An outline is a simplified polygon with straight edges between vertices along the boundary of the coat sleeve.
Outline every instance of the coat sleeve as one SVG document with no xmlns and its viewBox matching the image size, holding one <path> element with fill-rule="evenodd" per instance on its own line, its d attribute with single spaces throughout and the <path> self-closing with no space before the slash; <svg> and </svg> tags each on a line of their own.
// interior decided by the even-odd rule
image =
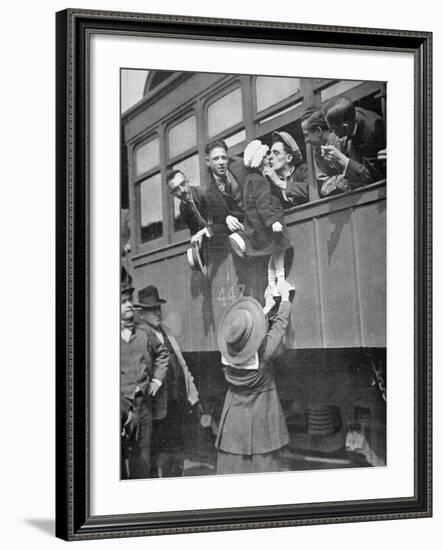
<svg viewBox="0 0 443 550">
<path fill-rule="evenodd" d="M 377 155 L 380 150 L 386 148 L 386 134 L 384 121 L 380 118 L 375 121 L 373 130 L 361 146 L 362 162 L 350 159 L 345 174 L 346 177 L 349 181 L 351 188 L 356 188 L 379 180 L 385 177 L 384 171 L 380 169 L 380 166 L 373 160 Z"/>
<path fill-rule="evenodd" d="M 149 342 L 149 346 L 152 354 L 153 366 L 153 373 L 152 377 L 162 382 L 164 379 L 167 373 L 169 361 L 169 353 L 165 345 L 164 345 L 152 332 L 148 334 Z"/>
<path fill-rule="evenodd" d="M 350 159 L 345 172 L 345 176 L 347 180 L 349 180 L 351 188 L 356 188 L 376 181 L 371 172 L 365 163 L 361 163 L 355 160 Z"/>
<path fill-rule="evenodd" d="M 264 338 L 261 348 L 263 361 L 269 361 L 277 352 L 284 336 L 289 323 L 291 308 L 291 304 L 288 302 L 281 302 L 279 309 L 272 326 Z"/>
<path fill-rule="evenodd" d="M 316 180 L 320 197 L 325 197 L 341 193 L 345 190 L 348 184 L 342 170 L 338 168 L 332 163 L 327 161 L 316 151 L 314 153 L 314 163 Z M 334 144 L 340 151 L 340 147 L 335 143 Z"/>
<path fill-rule="evenodd" d="M 284 217 L 283 210 L 279 201 L 273 199 L 269 182 L 264 177 L 257 175 L 250 180 L 248 186 L 253 194 L 256 209 L 259 215 L 266 227 L 270 227 L 277 221 L 283 224 L 284 222 Z"/>
<path fill-rule="evenodd" d="M 187 398 L 191 406 L 194 406 L 199 400 L 199 394 L 195 384 L 194 379 L 189 369 L 181 351 L 178 343 L 174 336 L 167 331 L 166 332 L 172 347 L 174 351 L 178 361 L 182 369 L 185 381 L 186 388 Z"/>
<path fill-rule="evenodd" d="M 295 171 L 294 178 L 289 180 L 287 186 L 285 193 L 288 199 L 292 206 L 293 206 L 305 203 L 309 201 L 308 170 L 307 164 L 304 162 L 299 165 Z"/>
</svg>

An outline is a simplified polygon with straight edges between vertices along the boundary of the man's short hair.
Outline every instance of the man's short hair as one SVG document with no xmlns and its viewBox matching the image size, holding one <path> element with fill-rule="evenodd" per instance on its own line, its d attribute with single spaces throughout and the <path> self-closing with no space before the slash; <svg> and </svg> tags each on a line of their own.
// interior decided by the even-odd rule
<svg viewBox="0 0 443 550">
<path fill-rule="evenodd" d="M 326 121 L 322 111 L 319 109 L 310 112 L 309 116 L 305 118 L 306 124 L 308 130 L 312 130 L 316 128 L 320 128 L 322 130 L 328 130 L 328 125 Z"/>
<path fill-rule="evenodd" d="M 187 180 L 187 178 L 183 171 L 176 169 L 175 170 L 171 170 L 166 176 L 166 183 L 168 186 L 170 182 L 174 179 L 177 174 L 182 174 Z"/>
<path fill-rule="evenodd" d="M 339 96 L 326 102 L 323 108 L 323 114 L 330 124 L 335 125 L 347 124 L 351 125 L 355 124 L 355 117 L 356 117 L 354 104 L 347 96 Z"/>
<path fill-rule="evenodd" d="M 208 143 L 205 148 L 205 152 L 206 156 L 209 156 L 212 151 L 216 148 L 223 148 L 227 154 L 228 150 L 228 147 L 225 141 L 220 139 L 221 140 L 215 140 Z"/>
<path fill-rule="evenodd" d="M 303 122 L 309 118 L 318 108 L 313 106 L 310 106 L 306 108 L 301 117 L 301 122 Z"/>
</svg>

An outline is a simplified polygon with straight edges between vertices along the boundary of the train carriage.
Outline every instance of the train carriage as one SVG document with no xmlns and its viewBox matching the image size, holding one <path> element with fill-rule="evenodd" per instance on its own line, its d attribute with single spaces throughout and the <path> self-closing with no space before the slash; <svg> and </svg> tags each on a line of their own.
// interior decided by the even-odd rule
<svg viewBox="0 0 443 550">
<path fill-rule="evenodd" d="M 241 295 L 253 296 L 263 303 L 263 293 L 267 283 L 266 258 L 242 259 L 232 254 L 226 239 L 216 238 L 209 241 L 208 277 L 189 269 L 186 256 L 190 236 L 181 219 L 177 200 L 168 193 L 165 174 L 172 169 L 182 169 L 193 185 L 205 186 L 207 177 L 204 149 L 208 140 L 223 139 L 229 145 L 229 155 L 241 155 L 247 143 L 255 137 L 270 145 L 272 131 L 285 130 L 294 136 L 308 164 L 309 178 L 309 202 L 286 211 L 286 221 L 293 250 L 289 256 L 287 279 L 295 283 L 296 289 L 288 348 L 278 365 L 277 382 L 292 440 L 287 454 L 288 469 L 322 465 L 381 464 L 386 463 L 385 392 L 386 362 L 386 181 L 379 181 L 343 194 L 320 199 L 315 179 L 312 151 L 304 142 L 300 120 L 307 107 L 319 107 L 327 100 L 344 93 L 356 104 L 385 115 L 385 83 L 262 76 L 149 71 L 142 100 L 122 115 L 122 208 L 129 212 L 131 251 L 122 260 L 130 273 L 136 290 L 154 283 L 166 299 L 165 321 L 178 340 L 198 384 L 203 404 L 212 408 L 215 419 L 223 400 L 225 387 L 216 340 L 216 330 L 224 309 Z M 355 461 L 355 454 L 344 452 L 345 436 L 355 429 L 363 433 L 371 448 Z M 209 440 L 194 427 L 192 448 L 197 462 L 205 456 L 210 468 L 213 455 Z M 327 409 L 334 428 L 315 432 L 316 418 Z"/>
</svg>

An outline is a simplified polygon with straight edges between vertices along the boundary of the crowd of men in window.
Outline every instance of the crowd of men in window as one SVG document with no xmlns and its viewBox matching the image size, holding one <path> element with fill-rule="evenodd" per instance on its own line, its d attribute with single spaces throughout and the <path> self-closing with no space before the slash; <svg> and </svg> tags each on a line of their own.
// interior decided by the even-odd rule
<svg viewBox="0 0 443 550">
<path fill-rule="evenodd" d="M 234 252 L 240 256 L 269 256 L 268 283 L 264 297 L 264 307 L 252 298 L 242 302 L 242 309 L 226 312 L 218 329 L 218 341 L 229 387 L 244 386 L 246 378 L 252 386 L 266 386 L 268 402 L 258 400 L 253 406 L 235 403 L 237 391 L 227 396 L 222 416 L 224 424 L 217 438 L 218 456 L 217 474 L 247 471 L 270 471 L 278 469 L 274 453 L 289 441 L 273 379 L 265 374 L 281 342 L 288 323 L 295 287 L 285 278 L 284 261 L 285 250 L 291 246 L 284 218 L 284 210 L 309 201 L 308 167 L 293 136 L 284 130 L 272 133 L 271 148 L 255 139 L 247 145 L 242 158 L 229 158 L 229 151 L 224 140 L 211 141 L 205 148 L 208 178 L 205 186 L 194 185 L 181 170 L 173 170 L 167 175 L 166 183 L 172 195 L 180 201 L 180 214 L 191 232 L 191 240 L 196 250 L 217 232 L 226 235 Z M 199 407 L 199 394 L 176 340 L 162 324 L 161 299 L 157 288 L 151 285 L 139 291 L 137 303 L 133 298 L 134 289 L 129 281 L 121 287 L 121 310 L 122 330 L 121 355 L 122 477 L 174 476 L 183 474 L 184 411 Z M 384 121 L 377 113 L 355 106 L 345 95 L 326 102 L 322 109 L 308 109 L 302 119 L 302 128 L 306 143 L 312 146 L 316 181 L 321 198 L 341 193 L 384 179 L 386 167 L 386 134 Z M 260 419 L 256 443 L 257 453 L 252 452 L 251 434 L 244 433 L 233 419 L 239 409 Z M 263 317 L 276 310 L 274 326 L 266 333 Z M 240 331 L 242 345 L 234 352 L 231 340 Z M 134 325 L 134 306 L 138 310 L 139 322 Z M 252 462 L 245 462 L 245 455 L 253 457 Z M 259 346 L 264 342 L 264 349 L 259 353 Z M 270 418 L 275 423 L 266 428 Z M 278 425 L 278 438 L 274 429 Z"/>
<path fill-rule="evenodd" d="M 379 114 L 354 105 L 346 96 L 339 96 L 326 103 L 322 109 L 307 109 L 302 118 L 302 129 L 306 143 L 311 145 L 313 152 L 315 176 L 320 198 L 342 193 L 384 179 L 386 172 L 386 133 L 384 120 Z M 191 233 L 193 242 L 201 240 L 202 236 L 211 233 L 207 230 L 210 225 L 215 227 L 226 226 L 230 232 L 242 231 L 247 200 L 244 183 L 250 169 L 240 158 L 229 158 L 228 148 L 222 139 L 208 143 L 205 150 L 208 175 L 206 186 L 200 186 L 198 182 L 190 182 L 184 172 L 175 169 L 167 175 L 166 181 L 170 191 L 180 202 L 180 213 Z M 286 131 L 272 133 L 272 142 L 261 171 L 267 181 L 271 194 L 277 197 L 283 210 L 309 202 L 308 167 L 293 136 Z"/>
</svg>

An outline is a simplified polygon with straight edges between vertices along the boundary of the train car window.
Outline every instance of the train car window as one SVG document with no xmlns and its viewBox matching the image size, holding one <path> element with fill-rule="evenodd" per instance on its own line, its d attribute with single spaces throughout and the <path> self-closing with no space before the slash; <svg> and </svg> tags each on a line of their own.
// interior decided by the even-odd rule
<svg viewBox="0 0 443 550">
<path fill-rule="evenodd" d="M 208 136 L 211 138 L 237 124 L 243 120 L 243 113 L 241 89 L 237 88 L 210 104 L 208 108 Z"/>
<path fill-rule="evenodd" d="M 199 155 L 195 154 L 172 166 L 172 169 L 177 170 L 181 170 L 187 177 L 192 186 L 200 186 L 200 170 Z M 177 198 L 173 197 L 174 223 L 174 231 L 179 231 L 187 228 L 181 217 L 179 208 L 180 202 Z"/>
<path fill-rule="evenodd" d="M 224 139 L 224 140 L 227 145 L 229 149 L 233 146 L 246 140 L 246 132 L 244 129 Z"/>
<path fill-rule="evenodd" d="M 163 235 L 162 202 L 162 197 L 161 174 L 158 173 L 143 180 L 140 184 L 140 206 L 141 242 L 147 242 L 159 238 Z"/>
<path fill-rule="evenodd" d="M 331 85 L 321 91 L 321 102 L 324 103 L 330 99 L 339 95 L 343 94 L 349 90 L 363 83 L 360 81 L 348 81 L 344 80 L 346 81 L 341 81 Z"/>
<path fill-rule="evenodd" d="M 136 150 L 135 156 L 136 162 L 136 175 L 138 176 L 159 165 L 160 161 L 160 142 L 158 138 L 155 138 L 140 146 Z"/>
<path fill-rule="evenodd" d="M 274 113 L 271 115 L 260 119 L 258 123 L 259 125 L 263 125 L 283 115 L 290 113 L 300 107 L 300 106 L 303 102 L 302 98 L 293 104 L 288 107 L 278 111 L 278 112 Z"/>
<path fill-rule="evenodd" d="M 193 115 L 181 121 L 170 128 L 168 134 L 169 158 L 174 157 L 189 149 L 197 144 L 197 133 L 196 116 Z"/>
<path fill-rule="evenodd" d="M 299 92 L 300 90 L 300 79 L 296 78 L 266 77 L 260 75 L 256 80 L 256 91 L 257 111 L 260 112 Z"/>
</svg>

